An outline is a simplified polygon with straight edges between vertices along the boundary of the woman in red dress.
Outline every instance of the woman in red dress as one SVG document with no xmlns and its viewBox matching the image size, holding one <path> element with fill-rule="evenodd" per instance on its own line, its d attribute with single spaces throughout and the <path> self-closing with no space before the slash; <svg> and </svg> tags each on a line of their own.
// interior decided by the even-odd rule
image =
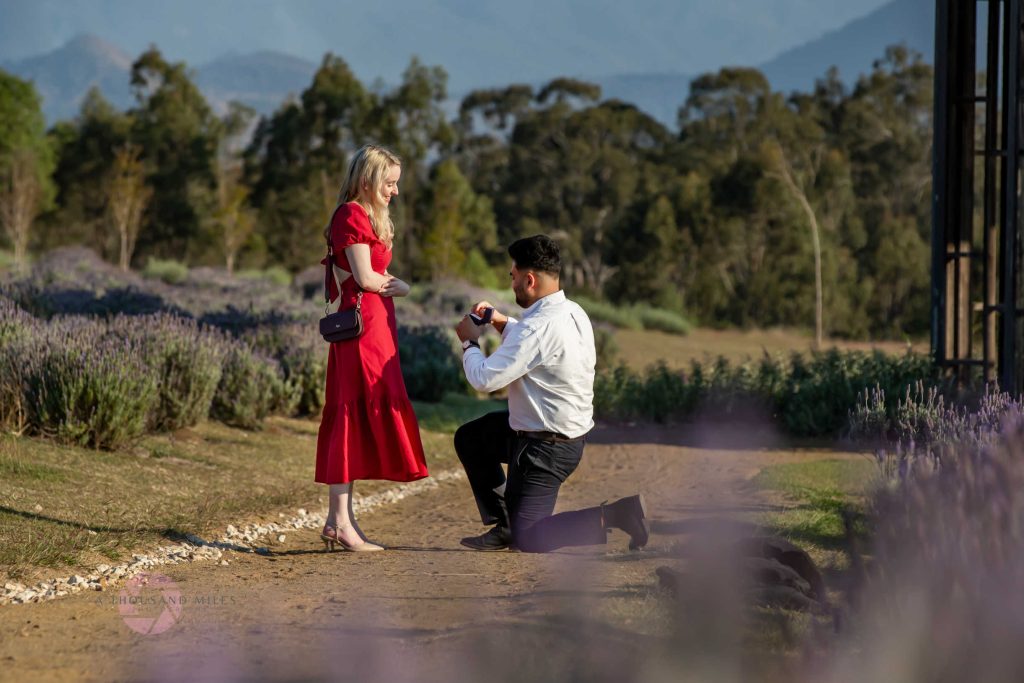
<svg viewBox="0 0 1024 683">
<path fill-rule="evenodd" d="M 339 195 L 339 203 L 324 233 L 334 253 L 334 277 L 330 277 L 330 310 L 354 308 L 360 291 L 363 333 L 355 339 L 330 344 L 327 374 L 325 404 L 318 436 L 315 481 L 329 485 L 329 513 L 321 536 L 327 546 L 359 551 L 382 550 L 382 546 L 368 541 L 357 524 L 352 509 L 352 484 L 359 479 L 380 479 L 407 482 L 428 476 L 418 425 L 401 373 L 397 343 L 397 330 L 393 297 L 408 295 L 409 285 L 386 272 L 392 257 L 394 227 L 389 215 L 389 201 L 397 194 L 401 171 L 400 160 L 390 151 L 369 144 L 356 152 Z"/>
</svg>

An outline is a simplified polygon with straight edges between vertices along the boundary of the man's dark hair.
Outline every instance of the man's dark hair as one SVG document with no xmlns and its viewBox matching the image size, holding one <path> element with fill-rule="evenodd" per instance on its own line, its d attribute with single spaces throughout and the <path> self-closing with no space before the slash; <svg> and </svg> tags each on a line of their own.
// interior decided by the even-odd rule
<svg viewBox="0 0 1024 683">
<path fill-rule="evenodd" d="M 560 273 L 561 263 L 559 246 L 554 240 L 544 234 L 540 234 L 518 240 L 509 245 L 508 252 L 519 270 L 532 270 L 546 273 L 558 277 Z"/>
</svg>

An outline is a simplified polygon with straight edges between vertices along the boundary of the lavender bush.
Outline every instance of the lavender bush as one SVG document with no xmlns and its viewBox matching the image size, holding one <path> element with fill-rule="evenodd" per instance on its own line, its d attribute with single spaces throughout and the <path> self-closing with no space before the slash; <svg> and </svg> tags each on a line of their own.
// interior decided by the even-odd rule
<svg viewBox="0 0 1024 683">
<path fill-rule="evenodd" d="M 287 392 L 278 364 L 271 358 L 256 351 L 246 343 L 236 342 L 230 346 L 223 363 L 221 378 L 211 403 L 210 416 L 226 424 L 247 429 L 258 429 L 262 421 L 275 407 L 279 406 Z"/>
<path fill-rule="evenodd" d="M 116 337 L 133 340 L 142 350 L 146 366 L 157 381 L 158 398 L 147 419 L 148 431 L 171 431 L 194 425 L 207 417 L 213 397 L 221 378 L 221 367 L 226 351 L 227 341 L 224 336 L 200 326 L 193 320 L 162 313 L 143 317 L 118 316 L 110 321 L 107 332 Z"/>
<path fill-rule="evenodd" d="M 441 401 L 447 392 L 466 392 L 468 387 L 463 375 L 461 353 L 457 353 L 456 338 L 451 330 L 436 326 L 419 326 L 415 327 L 403 325 L 398 331 L 400 362 L 409 398 L 431 402 Z"/>
<path fill-rule="evenodd" d="M 115 449 L 131 443 L 145 433 L 147 416 L 158 399 L 157 381 L 145 363 L 144 349 L 139 341 L 110 335 L 102 323 L 82 317 L 65 317 L 52 320 L 33 341 L 32 346 L 24 346 L 22 388 L 29 429 L 34 433 L 50 436 L 62 442 L 103 449 Z"/>
<path fill-rule="evenodd" d="M 993 389 L 968 404 L 953 402 L 934 389 L 918 385 L 903 393 L 895 407 L 885 404 L 885 391 L 869 391 L 851 414 L 851 435 L 872 440 L 886 481 L 871 497 L 870 516 L 873 531 L 872 564 L 856 572 L 852 592 L 852 646 L 839 654 L 826 671 L 816 672 L 815 680 L 879 680 L 899 667 L 907 680 L 948 681 L 1016 681 L 1024 667 L 1024 656 L 1017 645 L 1024 636 L 1024 483 L 1024 417 L 1019 399 Z"/>
<path fill-rule="evenodd" d="M 255 347 L 277 361 L 283 374 L 284 404 L 274 411 L 299 416 L 316 416 L 321 412 L 324 400 L 328 347 L 316 329 L 312 325 L 291 324 L 287 325 L 266 325 L 254 330 L 250 337 Z"/>
<path fill-rule="evenodd" d="M 1017 423 L 1021 412 L 1020 403 L 1008 394 L 988 387 L 979 399 L 957 402 L 948 400 L 937 386 L 927 387 L 922 381 L 905 390 L 894 406 L 887 404 L 885 391 L 879 387 L 864 391 L 856 406 L 849 414 L 848 438 L 873 448 L 881 468 L 889 476 L 904 478 L 916 468 L 934 469 L 943 462 L 955 463 L 960 452 L 982 452 L 1000 440 L 1005 425 Z"/>
<path fill-rule="evenodd" d="M 33 352 L 33 341 L 39 332 L 39 323 L 9 299 L 0 295 L 0 429 L 17 433 L 21 433 L 27 427 L 27 416 L 22 390 L 26 358 Z"/>
</svg>

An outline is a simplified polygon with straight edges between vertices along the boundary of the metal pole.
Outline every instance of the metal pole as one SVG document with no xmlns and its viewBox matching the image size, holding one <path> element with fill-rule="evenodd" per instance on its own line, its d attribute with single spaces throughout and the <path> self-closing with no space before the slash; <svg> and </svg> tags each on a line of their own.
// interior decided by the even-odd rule
<svg viewBox="0 0 1024 683">
<path fill-rule="evenodd" d="M 931 348 L 934 362 L 941 367 L 947 359 L 947 330 L 946 267 L 945 263 L 948 189 L 948 155 L 947 142 L 949 99 L 948 81 L 950 72 L 949 56 L 950 50 L 950 2 L 955 0 L 936 0 L 935 66 L 934 85 L 933 173 L 932 206 Z"/>
<path fill-rule="evenodd" d="M 1004 309 L 1002 339 L 1003 343 L 1000 375 L 1002 389 L 1016 393 L 1021 390 L 1018 374 L 1019 363 L 1016 354 L 1021 345 L 1018 340 L 1017 309 L 1018 305 L 1017 274 L 1020 223 L 1019 216 L 1020 121 L 1021 29 L 1021 0 L 1004 0 L 1004 31 L 1003 35 L 1004 79 L 1002 116 L 1003 122 L 1003 201 L 1000 215 L 1003 232 L 1003 289 Z"/>
</svg>

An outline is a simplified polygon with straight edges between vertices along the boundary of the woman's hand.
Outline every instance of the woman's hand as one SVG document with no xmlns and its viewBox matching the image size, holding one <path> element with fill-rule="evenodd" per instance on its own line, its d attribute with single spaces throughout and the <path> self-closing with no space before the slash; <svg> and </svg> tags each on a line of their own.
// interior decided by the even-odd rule
<svg viewBox="0 0 1024 683">
<path fill-rule="evenodd" d="M 382 287 L 379 292 L 381 296 L 390 297 L 403 297 L 408 295 L 411 289 L 409 285 L 403 281 L 390 275 L 388 280 Z"/>
</svg>

